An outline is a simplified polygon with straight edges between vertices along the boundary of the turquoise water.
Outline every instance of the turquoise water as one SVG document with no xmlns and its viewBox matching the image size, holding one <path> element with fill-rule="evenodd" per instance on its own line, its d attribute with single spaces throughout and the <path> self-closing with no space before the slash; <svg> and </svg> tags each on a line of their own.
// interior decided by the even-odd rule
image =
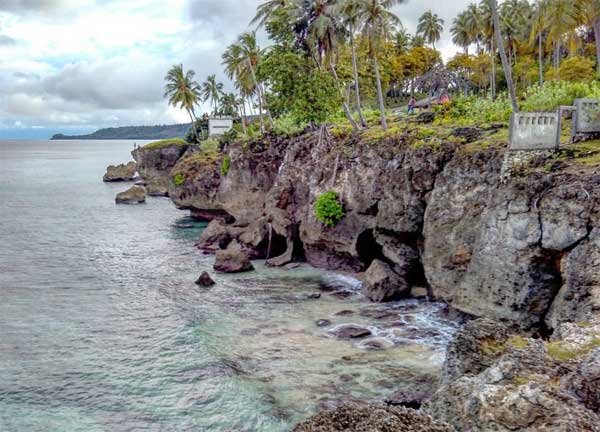
<svg viewBox="0 0 600 432">
<path fill-rule="evenodd" d="M 193 246 L 204 225 L 190 220 L 167 199 L 155 198 L 140 206 L 115 206 L 113 196 L 127 186 L 101 183 L 106 165 L 130 160 L 131 142 L 0 142 L 0 432 L 61 431 L 285 431 L 320 408 L 348 399 L 380 400 L 406 381 L 439 370 L 446 343 L 457 327 L 445 318 L 442 305 L 412 301 L 383 306 L 370 305 L 357 293 L 344 299 L 326 292 L 317 301 L 306 298 L 328 282 L 354 293 L 358 283 L 350 277 L 303 267 L 292 270 L 273 270 L 256 263 L 257 272 L 234 276 L 215 276 L 217 286 L 202 290 L 193 283 L 202 270 L 210 270 L 214 258 L 200 254 Z M 344 322 L 368 325 L 382 350 L 375 350 L 366 342 L 338 340 L 330 332 Z M 319 328 L 314 322 L 327 318 L 332 324 Z"/>
</svg>

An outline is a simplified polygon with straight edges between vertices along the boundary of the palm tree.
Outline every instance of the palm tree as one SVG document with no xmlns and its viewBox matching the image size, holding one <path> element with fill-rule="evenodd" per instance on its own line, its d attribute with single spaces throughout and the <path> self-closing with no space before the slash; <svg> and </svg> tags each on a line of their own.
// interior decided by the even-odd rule
<svg viewBox="0 0 600 432">
<path fill-rule="evenodd" d="M 218 82 L 217 82 L 215 74 L 210 75 L 202 85 L 202 97 L 204 102 L 210 101 L 210 102 L 214 109 L 213 111 L 213 115 L 218 115 L 218 105 L 220 100 L 223 93 L 223 84 Z"/>
<path fill-rule="evenodd" d="M 403 3 L 405 0 L 364 0 L 361 4 L 360 20 L 362 32 L 368 40 L 369 48 L 369 56 L 372 61 L 377 85 L 377 94 L 380 112 L 382 129 L 387 130 L 387 125 L 385 107 L 378 61 L 378 53 L 383 42 L 388 39 L 394 25 L 398 25 L 400 21 L 398 17 L 389 10 L 394 6 Z"/>
<path fill-rule="evenodd" d="M 470 36 L 471 40 L 477 44 L 477 52 L 480 53 L 480 44 L 482 40 L 482 12 L 479 7 L 476 3 L 470 3 L 463 15 L 464 15 L 465 25 Z"/>
<path fill-rule="evenodd" d="M 351 49 L 355 96 L 356 100 L 356 106 L 358 113 L 360 122 L 363 127 L 367 126 L 366 120 L 364 118 L 362 110 L 361 101 L 359 81 L 355 43 L 355 33 L 359 23 L 362 0 L 341 0 L 338 4 L 336 12 L 340 14 L 343 22 L 347 27 Z"/>
<path fill-rule="evenodd" d="M 283 10 L 290 6 L 293 0 L 268 0 L 258 6 L 255 17 L 252 20 L 250 24 L 260 27 L 264 26 L 271 16 L 277 13 L 278 11 Z"/>
<path fill-rule="evenodd" d="M 535 44 L 537 39 L 538 53 L 539 85 L 543 85 L 544 79 L 543 67 L 544 55 L 543 38 L 546 25 L 545 20 L 546 0 L 539 0 L 536 2 L 532 16 L 531 24 L 530 45 Z"/>
<path fill-rule="evenodd" d="M 338 55 L 338 45 L 344 33 L 344 27 L 339 19 L 339 14 L 335 13 L 328 0 L 303 0 L 297 11 L 298 21 L 304 24 L 303 29 L 298 36 L 304 45 L 315 60 L 319 69 L 324 66 L 329 68 L 332 74 L 336 86 L 341 96 L 343 109 L 347 118 L 354 130 L 359 130 L 360 128 L 354 119 L 350 110 L 336 70 L 336 62 Z"/>
<path fill-rule="evenodd" d="M 442 19 L 436 14 L 429 10 L 420 17 L 417 29 L 417 33 L 423 36 L 428 43 L 432 44 L 432 46 L 435 50 L 435 43 L 440 40 L 443 30 L 444 20 Z"/>
<path fill-rule="evenodd" d="M 492 13 L 497 43 L 501 58 L 509 93 L 513 110 L 515 113 L 519 112 L 519 109 L 516 97 L 516 93 L 514 83 L 512 76 L 512 68 L 508 61 L 504 47 L 504 43 L 501 31 L 500 22 L 496 0 L 487 0 L 489 1 Z"/>
<path fill-rule="evenodd" d="M 492 11 L 490 3 L 490 0 L 482 0 L 480 3 L 478 8 L 480 16 L 479 22 L 480 26 L 480 35 L 481 39 L 487 46 L 489 48 L 491 64 L 491 74 L 490 79 L 491 95 L 494 100 L 496 96 L 496 59 L 495 28 Z"/>
<path fill-rule="evenodd" d="M 197 141 L 199 141 L 197 130 L 195 126 L 196 123 L 195 108 L 200 98 L 200 86 L 194 79 L 196 73 L 192 70 L 185 72 L 182 64 L 172 66 L 165 77 L 166 82 L 164 96 L 168 101 L 169 105 L 186 110 L 190 118 L 193 131 Z"/>
<path fill-rule="evenodd" d="M 579 4 L 578 5 L 582 22 L 591 26 L 593 30 L 595 42 L 598 73 L 600 73 L 600 0 L 578 0 Z"/>
<path fill-rule="evenodd" d="M 554 67 L 557 74 L 560 66 L 562 44 L 562 40 L 565 35 L 576 28 L 578 22 L 577 9 L 575 3 L 571 0 L 550 0 L 546 9 L 546 21 L 548 33 L 548 44 L 554 45 Z"/>
<path fill-rule="evenodd" d="M 470 32 L 468 20 L 466 13 L 461 13 L 453 20 L 453 24 L 450 30 L 452 37 L 452 42 L 458 46 L 463 48 L 466 55 L 470 54 L 469 53 L 469 47 L 473 41 L 471 32 Z"/>
</svg>

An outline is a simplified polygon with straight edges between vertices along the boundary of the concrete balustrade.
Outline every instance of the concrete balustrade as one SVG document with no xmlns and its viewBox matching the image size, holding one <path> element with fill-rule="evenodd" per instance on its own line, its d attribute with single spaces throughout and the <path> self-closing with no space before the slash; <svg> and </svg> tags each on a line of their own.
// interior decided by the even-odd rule
<svg viewBox="0 0 600 432">
<path fill-rule="evenodd" d="M 513 113 L 511 117 L 510 128 L 510 150 L 515 151 L 538 150 L 557 150 L 560 144 L 561 122 L 561 118 L 558 112 L 531 112 L 529 113 Z"/>
</svg>

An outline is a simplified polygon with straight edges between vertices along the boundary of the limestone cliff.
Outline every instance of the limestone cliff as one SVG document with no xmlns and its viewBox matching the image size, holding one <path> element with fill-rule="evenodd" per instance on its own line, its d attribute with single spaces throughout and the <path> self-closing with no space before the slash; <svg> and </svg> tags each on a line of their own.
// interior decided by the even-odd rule
<svg viewBox="0 0 600 432">
<path fill-rule="evenodd" d="M 431 138 L 432 133 L 409 125 L 389 133 L 367 131 L 359 135 L 326 129 L 289 139 L 270 137 L 257 141 L 231 145 L 225 153 L 189 153 L 172 164 L 170 156 L 157 159 L 156 170 L 179 180 L 169 182 L 169 193 L 176 205 L 212 222 L 198 243 L 202 249 L 213 252 L 235 242 L 254 257 L 268 257 L 272 265 L 282 265 L 294 259 L 303 259 L 316 266 L 363 272 L 376 260 L 409 286 L 426 287 L 433 296 L 468 314 L 516 323 L 525 328 L 544 326 L 555 328 L 563 321 L 581 321 L 600 312 L 600 173 L 592 168 L 569 163 L 549 165 L 547 160 L 539 160 L 504 182 L 500 176 L 505 149 L 503 145 L 487 145 L 497 130 L 482 130 L 478 144 L 451 132 Z M 332 229 L 317 221 L 313 207 L 317 197 L 330 189 L 338 193 L 344 208 L 344 218 Z M 136 158 L 142 177 L 146 165 Z M 231 163 L 224 169 L 225 158 Z"/>
</svg>

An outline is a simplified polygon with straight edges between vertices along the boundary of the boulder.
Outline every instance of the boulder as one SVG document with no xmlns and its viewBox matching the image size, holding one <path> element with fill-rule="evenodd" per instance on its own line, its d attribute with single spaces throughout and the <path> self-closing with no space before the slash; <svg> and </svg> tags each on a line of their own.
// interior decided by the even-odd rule
<svg viewBox="0 0 600 432">
<path fill-rule="evenodd" d="M 108 166 L 103 178 L 103 182 L 113 182 L 130 181 L 134 179 L 137 169 L 136 163 L 132 161 L 126 164 L 121 164 L 116 166 L 112 165 Z"/>
<path fill-rule="evenodd" d="M 353 324 L 344 324 L 336 327 L 329 332 L 334 335 L 340 339 L 356 339 L 366 337 L 372 335 L 371 331 L 367 328 L 359 325 Z"/>
<path fill-rule="evenodd" d="M 600 431 L 600 417 L 598 413 L 598 350 L 594 351 L 594 347 L 600 344 L 600 323 L 585 323 L 557 329 L 550 342 L 512 334 L 507 339 L 505 331 L 494 329 L 489 320 L 471 323 L 470 337 L 459 334 L 453 344 L 455 352 L 457 346 L 461 344 L 462 360 L 466 366 L 459 368 L 445 366 L 442 378 L 442 384 L 422 409 L 436 418 L 451 424 L 458 430 L 477 432 L 496 431 L 500 432 L 523 431 Z M 456 361 L 455 353 L 449 352 L 446 361 Z M 497 340 L 494 333 L 500 336 Z"/>
<path fill-rule="evenodd" d="M 482 137 L 483 133 L 481 129 L 473 127 L 460 127 L 453 130 L 452 135 L 458 138 L 460 138 L 466 143 L 471 143 L 478 140 Z"/>
<path fill-rule="evenodd" d="M 150 196 L 163 197 L 169 197 L 168 188 L 168 180 L 164 178 L 153 178 L 148 181 L 146 186 L 148 195 Z"/>
<path fill-rule="evenodd" d="M 383 401 L 389 405 L 398 406 L 403 406 L 408 408 L 419 409 L 424 401 L 430 399 L 435 392 L 439 383 L 438 380 L 433 377 L 426 377 L 429 379 L 420 379 L 413 382 L 406 383 L 403 387 L 395 392 Z"/>
<path fill-rule="evenodd" d="M 436 116 L 434 112 L 426 111 L 418 114 L 416 118 L 416 122 L 425 124 L 426 123 L 431 123 L 434 121 Z"/>
<path fill-rule="evenodd" d="M 375 302 L 382 302 L 409 296 L 410 292 L 410 287 L 405 279 L 401 277 L 386 263 L 379 260 L 375 260 L 368 269 L 365 274 L 365 281 L 363 285 L 363 292 L 366 297 Z"/>
<path fill-rule="evenodd" d="M 332 411 L 324 411 L 301 423 L 294 428 L 293 432 L 371 432 L 453 432 L 452 428 L 445 424 L 435 421 L 427 415 L 418 411 L 402 407 L 379 405 L 355 404 L 345 404 Z"/>
<path fill-rule="evenodd" d="M 237 273 L 255 270 L 247 255 L 243 251 L 236 248 L 229 248 L 231 249 L 217 251 L 216 256 L 215 263 L 213 267 L 216 271 L 224 273 Z"/>
<path fill-rule="evenodd" d="M 195 283 L 200 286 L 205 287 L 209 287 L 215 285 L 214 281 L 208 273 L 208 272 L 204 271 L 196 281 Z"/>
<path fill-rule="evenodd" d="M 115 200 L 117 204 L 140 204 L 145 202 L 146 198 L 146 189 L 141 186 L 133 186 L 126 191 L 122 192 L 117 195 Z"/>
</svg>

